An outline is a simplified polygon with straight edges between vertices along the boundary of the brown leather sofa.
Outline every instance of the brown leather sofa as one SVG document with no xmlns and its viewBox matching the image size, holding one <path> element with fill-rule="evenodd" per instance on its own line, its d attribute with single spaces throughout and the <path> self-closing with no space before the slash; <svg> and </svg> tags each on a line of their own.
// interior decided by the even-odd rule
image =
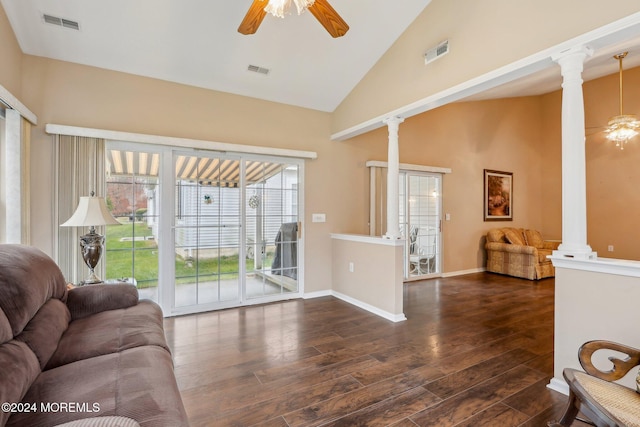
<svg viewBox="0 0 640 427">
<path fill-rule="evenodd" d="M 34 247 L 0 244 L 0 368 L 0 426 L 127 426 L 170 427 L 189 426 L 174 374 L 172 358 L 165 338 L 161 311 L 156 303 L 138 299 L 137 289 L 131 285 L 94 285 L 68 289 L 63 275 L 51 258 Z"/>
<path fill-rule="evenodd" d="M 505 227 L 492 229 L 487 232 L 485 247 L 487 254 L 486 270 L 492 272 L 533 280 L 555 276 L 555 270 L 551 261 L 548 257 L 559 245 L 559 241 L 544 241 L 539 231 L 526 229 Z"/>
</svg>

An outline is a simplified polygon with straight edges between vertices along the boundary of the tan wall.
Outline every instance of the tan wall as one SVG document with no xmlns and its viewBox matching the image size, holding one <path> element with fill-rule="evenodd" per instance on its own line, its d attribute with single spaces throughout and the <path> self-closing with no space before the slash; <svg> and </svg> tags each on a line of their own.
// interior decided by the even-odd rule
<svg viewBox="0 0 640 427">
<path fill-rule="evenodd" d="M 0 5 L 0 84 L 15 96 L 20 98 L 21 94 L 21 85 L 22 53 L 14 34 L 12 30 L 4 9 Z"/>
<path fill-rule="evenodd" d="M 372 307 L 380 314 L 391 320 L 403 315 L 403 275 L 402 266 L 403 246 L 390 244 L 391 242 L 382 243 L 383 238 L 376 238 L 380 241 L 374 243 L 344 240 L 340 238 L 334 238 L 332 248 L 332 258 L 333 270 L 332 279 L 334 291 Z M 354 266 L 353 273 L 348 269 L 351 262 Z"/>
<path fill-rule="evenodd" d="M 451 272 L 482 268 L 485 263 L 484 236 L 489 228 L 504 226 L 534 228 L 540 230 L 545 238 L 554 239 L 560 238 L 559 226 L 560 216 L 542 221 L 547 208 L 540 202 L 543 198 L 544 191 L 540 177 L 544 163 L 549 161 L 542 146 L 543 136 L 541 132 L 542 106 L 540 96 L 451 104 L 408 119 L 400 127 L 399 135 L 400 147 L 400 162 L 407 163 L 451 168 L 453 173 L 443 176 L 443 212 L 451 214 L 451 221 L 444 221 L 444 272 Z M 512 172 L 514 176 L 513 214 L 514 222 L 485 222 L 483 218 L 483 172 L 484 168 Z M 386 160 L 387 129 L 380 129 L 352 140 L 376 150 L 374 160 Z M 549 160 L 559 162 L 559 158 Z"/>
<path fill-rule="evenodd" d="M 32 196 L 32 243 L 51 254 L 54 225 L 51 217 L 53 170 L 52 137 L 44 133 L 44 126 L 48 123 L 233 143 L 313 151 L 318 152 L 318 160 L 306 161 L 306 220 L 315 212 L 326 213 L 327 223 L 317 224 L 306 221 L 305 229 L 306 247 L 305 291 L 310 292 L 331 288 L 331 245 L 329 232 L 367 233 L 367 198 L 365 177 L 353 172 L 354 168 L 362 167 L 369 156 L 367 147 L 351 143 L 339 144 L 329 140 L 330 115 L 326 113 L 294 107 L 95 68 L 25 55 L 24 64 L 22 101 L 38 115 L 40 124 L 33 130 L 32 182 L 36 184 Z"/>
<path fill-rule="evenodd" d="M 640 338 L 632 325 L 637 325 L 637 302 L 640 298 L 640 278 L 620 275 L 577 270 L 566 268 L 556 268 L 555 307 L 554 376 L 556 381 L 563 381 L 562 370 L 568 367 L 580 369 L 577 353 L 581 345 L 590 340 L 611 340 L 640 349 Z M 620 382 L 635 389 L 635 374 L 628 374 Z M 606 363 L 601 366 L 609 370 L 609 363 L 600 355 L 599 361 Z"/>
<path fill-rule="evenodd" d="M 612 116 L 619 114 L 619 80 L 617 74 L 584 84 L 587 137 L 586 141 L 587 173 L 587 194 L 588 242 L 600 257 L 640 260 L 640 173 L 640 136 L 636 137 L 621 151 L 604 138 L 603 128 Z M 624 113 L 640 114 L 640 94 L 637 89 L 640 85 L 640 67 L 624 71 Z M 614 252 L 606 251 L 609 244 L 614 246 Z"/>
<path fill-rule="evenodd" d="M 333 118 L 332 131 L 336 133 L 486 73 L 521 59 L 636 12 L 640 11 L 640 3 L 636 0 L 610 0 L 605 3 L 601 0 L 528 0 L 524 1 L 500 0 L 471 1 L 467 0 L 433 0 L 341 104 L 336 110 Z M 450 41 L 450 53 L 428 66 L 424 65 L 423 52 L 446 39 Z"/>
<path fill-rule="evenodd" d="M 562 173 L 561 112 L 562 94 L 560 90 L 541 97 L 542 109 L 541 139 L 540 143 L 544 156 L 541 166 L 541 176 L 542 194 L 539 202 L 543 211 L 542 218 L 543 228 L 549 236 L 560 239 L 562 235 Z"/>
</svg>

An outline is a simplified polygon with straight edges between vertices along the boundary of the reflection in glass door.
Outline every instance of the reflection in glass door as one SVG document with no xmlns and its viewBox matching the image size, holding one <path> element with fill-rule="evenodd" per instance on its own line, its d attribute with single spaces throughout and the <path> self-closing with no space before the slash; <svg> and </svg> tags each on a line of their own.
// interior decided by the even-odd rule
<svg viewBox="0 0 640 427">
<path fill-rule="evenodd" d="M 400 220 L 404 227 L 403 233 L 406 237 L 405 278 L 415 278 L 441 274 L 441 175 L 435 174 L 406 173 L 401 174 L 400 185 Z"/>
</svg>

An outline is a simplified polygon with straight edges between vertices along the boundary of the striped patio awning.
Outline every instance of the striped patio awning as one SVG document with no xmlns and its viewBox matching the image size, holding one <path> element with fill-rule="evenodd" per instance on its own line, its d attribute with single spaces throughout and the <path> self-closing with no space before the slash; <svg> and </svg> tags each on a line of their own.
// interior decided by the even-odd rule
<svg viewBox="0 0 640 427">
<path fill-rule="evenodd" d="M 221 159 L 210 157 L 189 156 L 179 155 L 176 160 L 175 175 L 176 179 L 194 182 L 198 182 L 203 185 L 223 187 L 238 187 L 240 182 L 240 161 L 233 159 Z M 137 152 L 106 149 L 106 166 L 107 174 L 111 176 L 125 176 L 158 177 L 160 166 L 160 153 Z M 255 184 L 263 181 L 285 169 L 288 165 L 280 163 L 247 160 L 245 167 L 246 176 L 245 181 L 247 185 Z"/>
</svg>

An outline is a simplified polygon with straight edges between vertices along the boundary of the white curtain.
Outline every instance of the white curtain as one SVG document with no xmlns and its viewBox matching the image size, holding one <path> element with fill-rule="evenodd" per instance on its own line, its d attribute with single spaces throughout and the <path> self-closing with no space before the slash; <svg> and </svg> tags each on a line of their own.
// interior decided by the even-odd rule
<svg viewBox="0 0 640 427">
<path fill-rule="evenodd" d="M 54 209 L 54 219 L 57 230 L 56 260 L 68 282 L 77 284 L 88 276 L 88 268 L 83 262 L 79 247 L 79 236 L 87 233 L 89 228 L 69 227 L 58 226 L 72 216 L 77 206 L 81 196 L 89 196 L 92 191 L 99 197 L 104 197 L 106 189 L 105 160 L 105 139 L 60 135 L 55 135 L 54 139 L 56 146 L 56 166 L 57 174 L 55 186 Z M 96 274 L 100 277 L 104 277 L 105 258 L 104 254 L 96 268 Z M 97 232 L 104 235 L 104 227 L 96 227 Z"/>
<path fill-rule="evenodd" d="M 6 179 L 4 184 L 5 226 L 4 235 L 7 243 L 15 243 L 30 244 L 30 150 L 31 124 L 15 110 L 6 109 L 6 138 L 4 151 L 0 157 L 4 157 L 4 175 Z"/>
</svg>

